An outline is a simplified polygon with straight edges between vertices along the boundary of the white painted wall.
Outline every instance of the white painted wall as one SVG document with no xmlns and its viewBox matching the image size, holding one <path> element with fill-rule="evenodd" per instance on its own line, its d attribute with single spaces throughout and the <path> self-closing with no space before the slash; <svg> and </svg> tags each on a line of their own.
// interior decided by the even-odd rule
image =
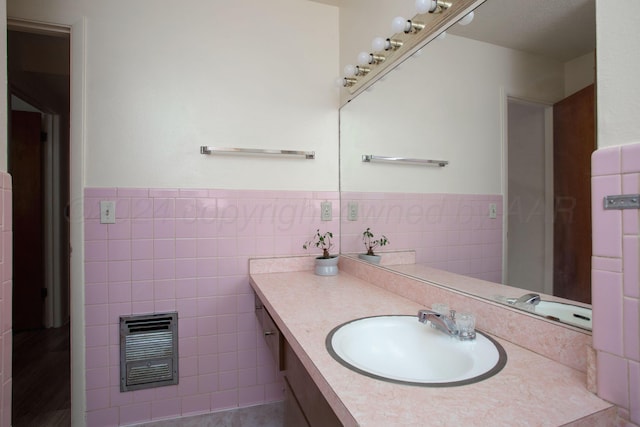
<svg viewBox="0 0 640 427">
<path fill-rule="evenodd" d="M 636 0 L 623 0 L 616 2 L 616 7 L 612 9 L 610 1 L 596 0 L 597 52 L 597 96 L 598 120 L 597 127 L 599 148 L 640 142 L 640 53 L 640 31 L 638 31 L 638 16 L 640 16 L 640 2 Z"/>
<path fill-rule="evenodd" d="M 411 58 L 375 85 L 371 91 L 362 94 L 341 109 L 341 177 L 342 191 L 378 191 L 432 193 L 502 194 L 502 144 L 504 127 L 503 118 L 504 99 L 506 95 L 553 104 L 564 97 L 564 65 L 559 62 L 448 34 L 444 40 L 430 43 L 418 58 Z M 443 168 L 361 163 L 362 154 L 449 160 L 450 164 Z"/>
<path fill-rule="evenodd" d="M 508 230 L 506 240 L 505 261 L 507 265 L 505 283 L 535 292 L 552 293 L 553 288 L 551 282 L 545 289 L 547 273 L 545 269 L 545 251 L 549 249 L 546 239 L 554 235 L 547 230 L 547 226 L 553 228 L 552 219 L 548 221 L 545 215 L 548 210 L 547 203 L 553 200 L 546 195 L 547 184 L 546 179 L 546 137 L 547 133 L 545 105 L 533 104 L 513 101 L 508 103 L 508 167 L 506 209 Z"/>
<path fill-rule="evenodd" d="M 592 84 L 595 83 L 596 73 L 596 63 L 595 52 L 591 52 L 591 53 L 581 56 L 565 63 L 565 98 Z"/>
<path fill-rule="evenodd" d="M 103 186 L 193 188 L 338 190 L 338 90 L 333 83 L 338 71 L 338 9 L 333 6 L 298 0 L 248 0 L 229 2 L 202 0 L 183 2 L 156 0 L 94 2 L 86 0 L 56 0 L 44 2 L 36 0 L 9 0 L 8 9 L 9 16 L 70 25 L 85 16 L 87 24 L 85 185 L 92 187 Z M 316 160 L 200 155 L 200 145 L 226 147 L 265 148 L 316 151 Z"/>
</svg>

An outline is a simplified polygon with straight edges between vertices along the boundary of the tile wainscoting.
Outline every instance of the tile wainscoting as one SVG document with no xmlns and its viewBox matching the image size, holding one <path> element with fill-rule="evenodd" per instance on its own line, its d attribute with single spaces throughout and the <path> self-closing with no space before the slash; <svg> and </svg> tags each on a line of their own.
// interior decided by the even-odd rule
<svg viewBox="0 0 640 427">
<path fill-rule="evenodd" d="M 343 253 L 363 252 L 362 233 L 368 226 L 376 236 L 384 235 L 389 238 L 390 245 L 378 249 L 398 251 L 415 250 L 417 263 L 498 283 L 502 282 L 503 200 L 502 195 L 430 194 L 342 192 L 341 218 Z M 349 220 L 348 207 L 350 203 L 358 204 L 358 220 Z M 489 218 L 489 204 L 496 204 L 496 218 Z"/>
<path fill-rule="evenodd" d="M 603 198 L 608 195 L 629 194 L 640 194 L 640 143 L 623 146 L 604 148 L 595 152 L 592 157 L 592 200 L 593 246 L 592 286 L 594 326 L 593 331 L 593 345 L 597 353 L 597 390 L 600 397 L 618 405 L 620 417 L 640 426 L 640 226 L 640 213 L 637 209 L 623 210 L 603 210 Z"/>
<path fill-rule="evenodd" d="M 11 427 L 12 383 L 12 276 L 12 178 L 7 172 L 0 172 L 0 183 L 1 187 L 0 208 L 0 278 L 2 286 L 0 294 L 0 319 L 2 323 L 0 329 L 0 355 L 1 359 L 0 378 L 1 382 L 0 395 L 0 426 Z"/>
<path fill-rule="evenodd" d="M 87 188 L 85 192 L 85 288 L 87 424 L 93 427 L 131 424 L 203 414 L 231 408 L 245 407 L 284 399 L 281 379 L 256 327 L 253 293 L 249 284 L 248 259 L 252 257 L 306 254 L 301 245 L 320 227 L 338 233 L 338 217 L 339 193 L 331 192 L 262 191 L 196 189 Z M 179 385 L 121 393 L 119 389 L 119 315 L 177 311 L 179 315 Z M 100 200 L 116 201 L 116 224 L 100 224 Z M 335 209 L 333 222 L 320 222 L 320 204 L 331 200 Z"/>
</svg>

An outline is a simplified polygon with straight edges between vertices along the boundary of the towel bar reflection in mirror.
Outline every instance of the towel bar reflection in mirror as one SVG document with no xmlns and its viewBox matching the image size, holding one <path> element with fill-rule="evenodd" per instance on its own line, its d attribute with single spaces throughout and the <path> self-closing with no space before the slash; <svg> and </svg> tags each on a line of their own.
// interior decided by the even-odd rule
<svg viewBox="0 0 640 427">
<path fill-rule="evenodd" d="M 412 158 L 396 157 L 392 157 L 369 155 L 362 155 L 362 162 L 383 161 L 394 161 L 415 164 L 445 167 L 450 161 L 442 160 L 420 159 Z"/>
</svg>

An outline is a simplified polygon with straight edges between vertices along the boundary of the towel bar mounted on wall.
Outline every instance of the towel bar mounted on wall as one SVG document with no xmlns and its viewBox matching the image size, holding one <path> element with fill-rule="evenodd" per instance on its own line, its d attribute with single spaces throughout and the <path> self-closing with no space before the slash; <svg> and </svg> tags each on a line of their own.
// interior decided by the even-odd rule
<svg viewBox="0 0 640 427">
<path fill-rule="evenodd" d="M 626 194 L 624 195 L 611 195 L 605 196 L 604 201 L 604 210 L 612 210 L 635 209 L 640 209 L 640 194 Z"/>
<path fill-rule="evenodd" d="M 362 155 L 362 162 L 383 161 L 394 161 L 413 164 L 444 167 L 449 163 L 449 161 L 443 160 L 420 159 L 412 158 L 396 157 L 392 157 L 369 155 Z"/>
<path fill-rule="evenodd" d="M 303 156 L 307 159 L 315 159 L 315 152 L 313 151 L 280 150 L 268 149 L 259 149 L 237 148 L 227 148 L 204 146 L 200 146 L 200 154 L 228 153 L 226 154 L 243 154 L 266 155 L 296 156 Z"/>
</svg>

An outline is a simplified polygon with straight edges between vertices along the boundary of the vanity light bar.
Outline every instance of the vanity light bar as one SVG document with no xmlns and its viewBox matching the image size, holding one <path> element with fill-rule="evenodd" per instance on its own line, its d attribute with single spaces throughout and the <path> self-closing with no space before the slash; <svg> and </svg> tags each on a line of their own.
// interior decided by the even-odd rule
<svg viewBox="0 0 640 427">
<path fill-rule="evenodd" d="M 303 156 L 307 159 L 315 159 L 315 151 L 307 151 L 285 150 L 263 149 L 232 148 L 211 147 L 207 146 L 200 146 L 200 154 L 228 153 L 233 154 L 246 154 L 269 155 L 299 156 Z"/>
<path fill-rule="evenodd" d="M 366 58 L 366 51 L 361 62 L 371 65 L 369 72 L 356 77 L 349 77 L 353 80 L 339 80 L 351 95 L 351 100 L 360 93 L 365 90 L 398 64 L 408 58 L 442 32 L 446 30 L 487 0 L 457 0 L 449 2 L 437 1 L 438 8 L 436 13 L 419 13 L 409 20 L 413 23 L 420 23 L 420 31 L 400 31 L 387 38 L 379 37 L 373 40 L 379 39 L 370 58 Z M 373 58 L 385 58 L 381 61 L 374 61 Z M 378 45 L 381 41 L 383 45 Z"/>
<path fill-rule="evenodd" d="M 443 160 L 420 159 L 412 158 L 396 157 L 392 157 L 369 155 L 362 155 L 362 162 L 381 161 L 394 161 L 413 164 L 418 164 L 422 165 L 435 166 L 443 167 L 449 164 L 449 161 Z"/>
</svg>

